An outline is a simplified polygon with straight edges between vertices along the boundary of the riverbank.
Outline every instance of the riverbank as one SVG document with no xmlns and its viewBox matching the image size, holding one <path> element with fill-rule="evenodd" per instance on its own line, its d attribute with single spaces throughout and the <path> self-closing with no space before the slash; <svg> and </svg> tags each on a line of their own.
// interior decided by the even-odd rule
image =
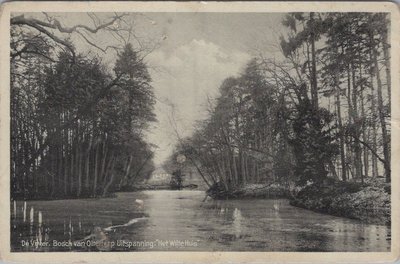
<svg viewBox="0 0 400 264">
<path fill-rule="evenodd" d="M 11 201 L 43 201 L 64 200 L 71 200 L 90 199 L 111 198 L 116 197 L 116 196 L 115 192 L 111 192 L 103 195 L 96 195 L 96 196 L 90 193 L 84 193 L 79 196 L 73 195 L 59 195 L 61 194 L 54 195 L 50 195 L 45 193 L 41 194 L 42 193 L 34 194 L 28 194 L 24 196 L 25 195 L 19 194 L 14 194 L 12 198 L 11 196 Z"/>
<path fill-rule="evenodd" d="M 250 184 L 228 191 L 218 184 L 214 184 L 206 193 L 215 200 L 232 199 L 254 199 L 259 198 L 268 199 L 285 198 L 289 199 L 291 205 L 321 213 L 322 213 L 359 220 L 366 223 L 383 224 L 390 225 L 391 219 L 390 185 L 381 180 L 375 179 L 367 179 L 365 183 L 347 182 L 337 181 L 330 179 L 324 183 L 312 184 L 300 189 L 296 194 L 292 194 L 287 188 L 277 184 Z"/>
<path fill-rule="evenodd" d="M 138 185 L 121 188 L 118 192 L 132 192 L 136 191 L 155 190 L 175 190 L 169 184 L 167 185 L 159 185 L 145 184 L 142 184 Z M 182 189 L 196 189 L 199 187 L 195 184 L 189 184 L 188 185 L 184 185 L 183 184 Z"/>
<path fill-rule="evenodd" d="M 291 205 L 323 213 L 360 220 L 364 222 L 390 225 L 391 221 L 391 216 L 390 185 L 378 180 L 369 180 L 363 184 L 359 183 L 332 181 L 329 185 L 319 184 L 313 184 L 306 187 L 299 191 L 296 196 L 291 199 L 290 203 Z"/>
<path fill-rule="evenodd" d="M 282 186 L 277 184 L 248 184 L 228 191 L 224 189 L 221 185 L 217 183 L 212 186 L 206 191 L 207 195 L 217 200 L 222 199 L 239 199 L 262 198 L 269 199 L 282 198 L 289 198 L 289 191 Z"/>
<path fill-rule="evenodd" d="M 90 199 L 111 198 L 115 198 L 117 192 L 133 192 L 151 190 L 177 190 L 172 188 L 169 184 L 160 185 L 144 184 L 138 184 L 133 186 L 126 186 L 103 195 L 96 195 L 96 196 L 91 193 L 83 193 L 79 196 L 73 195 L 64 195 L 60 194 L 51 196 L 45 193 L 41 193 L 28 195 L 16 194 L 10 199 L 13 201 L 46 201 L 59 200 Z M 198 189 L 198 185 L 194 184 L 188 184 L 182 186 L 181 190 L 193 190 Z"/>
</svg>

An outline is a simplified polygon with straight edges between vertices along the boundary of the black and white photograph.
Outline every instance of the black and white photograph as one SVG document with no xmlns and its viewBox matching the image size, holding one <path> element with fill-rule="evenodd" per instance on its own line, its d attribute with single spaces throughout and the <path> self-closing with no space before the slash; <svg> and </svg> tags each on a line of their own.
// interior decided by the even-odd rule
<svg viewBox="0 0 400 264">
<path fill-rule="evenodd" d="M 10 252 L 197 252 L 392 252 L 392 179 L 399 176 L 392 172 L 392 72 L 392 65 L 393 20 L 390 11 L 367 12 L 354 10 L 349 12 L 303 11 L 288 12 L 246 11 L 227 12 L 221 9 L 217 12 L 181 11 L 177 8 L 166 11 L 88 12 L 53 11 L 9 12 L 9 139 L 9 175 L 1 175 L 9 179 L 9 214 Z"/>
</svg>

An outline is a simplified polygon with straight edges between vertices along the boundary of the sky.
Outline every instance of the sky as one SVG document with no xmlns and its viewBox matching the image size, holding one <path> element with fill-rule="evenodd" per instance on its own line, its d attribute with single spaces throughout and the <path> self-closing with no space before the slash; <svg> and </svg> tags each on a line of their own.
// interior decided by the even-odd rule
<svg viewBox="0 0 400 264">
<path fill-rule="evenodd" d="M 218 89 L 224 79 L 233 76 L 237 76 L 250 60 L 261 53 L 265 56 L 274 57 L 280 54 L 278 46 L 280 34 L 284 28 L 281 24 L 282 14 L 276 13 L 153 13 L 131 13 L 127 20 L 134 29 L 136 38 L 143 43 L 157 43 L 157 48 L 145 57 L 145 61 L 148 65 L 152 79 L 152 84 L 156 98 L 155 112 L 158 122 L 152 124 L 146 136 L 149 143 L 156 145 L 154 161 L 157 166 L 161 165 L 173 151 L 177 141 L 177 134 L 181 137 L 189 136 L 193 133 L 196 121 L 206 118 L 208 99 L 218 97 Z M 87 13 L 49 13 L 49 15 L 55 17 L 61 21 L 64 26 L 72 26 L 78 23 L 92 26 L 92 21 Z M 109 35 L 99 32 L 90 38 L 92 42 L 100 46 L 115 45 L 116 39 Z M 79 51 L 94 52 L 92 47 L 76 34 L 69 36 Z M 117 55 L 112 52 L 102 53 L 98 51 L 104 62 L 112 70 Z M 106 21 L 114 14 L 106 13 L 97 13 L 97 18 Z M 45 15 L 40 13 L 28 13 L 32 17 L 46 19 Z"/>
<path fill-rule="evenodd" d="M 152 68 L 151 72 L 155 94 L 157 98 L 155 109 L 158 122 L 149 129 L 148 140 L 159 147 L 155 151 L 155 163 L 159 165 L 166 160 L 173 150 L 177 142 L 177 132 L 180 137 L 191 136 L 196 121 L 206 118 L 208 99 L 218 97 L 218 89 L 225 78 L 232 76 L 237 76 L 250 60 L 260 52 L 274 54 L 279 36 L 277 30 L 280 26 L 281 14 L 246 14 L 208 13 L 147 13 L 138 22 L 139 30 L 155 36 L 161 36 L 162 41 L 159 48 L 146 57 L 148 63 Z"/>
</svg>

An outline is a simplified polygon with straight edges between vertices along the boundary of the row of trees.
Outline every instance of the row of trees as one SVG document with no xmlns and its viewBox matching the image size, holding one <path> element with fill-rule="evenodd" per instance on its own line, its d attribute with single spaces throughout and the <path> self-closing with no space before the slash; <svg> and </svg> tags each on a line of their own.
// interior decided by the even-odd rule
<svg viewBox="0 0 400 264">
<path fill-rule="evenodd" d="M 84 55 L 79 53 L 70 39 L 61 37 L 63 32 L 83 34 L 88 32 L 94 34 L 101 30 L 115 31 L 114 24 L 123 18 L 119 15 L 109 18 L 108 22 L 98 23 L 92 28 L 81 24 L 70 28 L 62 27 L 60 22 L 46 14 L 48 21 L 16 15 L 11 20 L 11 171 L 12 197 L 39 197 L 43 198 L 64 197 L 87 197 L 104 196 L 112 190 L 123 188 L 130 185 L 135 181 L 149 176 L 154 168 L 152 161 L 153 153 L 149 144 L 144 141 L 144 132 L 155 117 L 153 113 L 154 97 L 149 73 L 140 53 L 136 51 L 130 43 L 125 43 L 121 49 L 117 50 L 117 58 L 113 68 L 105 66 L 99 56 L 89 52 Z M 99 48 L 86 37 L 85 46 L 91 50 Z"/>
<path fill-rule="evenodd" d="M 280 46 L 284 59 L 279 61 L 261 55 L 250 62 L 239 76 L 227 78 L 219 88 L 220 96 L 214 100 L 210 100 L 209 117 L 198 124 L 198 128 L 191 137 L 180 140 L 176 152 L 184 153 L 209 185 L 218 183 L 228 190 L 247 183 L 274 182 L 305 184 L 324 180 L 329 176 L 345 181 L 349 180 L 362 181 L 368 176 L 377 177 L 385 174 L 386 182 L 390 182 L 390 73 L 389 16 L 383 13 L 295 13 L 286 15 L 282 22 L 287 29 L 286 35 L 281 37 Z"/>
</svg>

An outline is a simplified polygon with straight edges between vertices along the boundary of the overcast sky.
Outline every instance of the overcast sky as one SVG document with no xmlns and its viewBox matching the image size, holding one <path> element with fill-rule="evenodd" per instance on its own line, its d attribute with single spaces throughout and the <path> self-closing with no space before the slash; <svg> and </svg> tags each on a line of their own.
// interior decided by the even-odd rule
<svg viewBox="0 0 400 264">
<path fill-rule="evenodd" d="M 157 70 L 152 70 L 153 86 L 158 99 L 155 109 L 158 121 L 149 132 L 148 140 L 158 146 L 155 157 L 155 163 L 160 164 L 170 155 L 176 142 L 176 134 L 171 122 L 172 109 L 170 102 L 175 106 L 174 113 L 177 121 L 176 126 L 181 137 L 191 135 L 195 121 L 205 118 L 207 103 L 207 96 L 214 97 L 218 95 L 218 89 L 223 80 L 228 77 L 237 75 L 250 59 L 260 51 L 273 54 L 279 33 L 281 14 L 238 14 L 216 13 L 147 13 L 142 17 L 137 19 L 138 35 L 143 33 L 161 37 L 162 41 L 159 48 L 147 57 L 147 62 Z"/>
</svg>

